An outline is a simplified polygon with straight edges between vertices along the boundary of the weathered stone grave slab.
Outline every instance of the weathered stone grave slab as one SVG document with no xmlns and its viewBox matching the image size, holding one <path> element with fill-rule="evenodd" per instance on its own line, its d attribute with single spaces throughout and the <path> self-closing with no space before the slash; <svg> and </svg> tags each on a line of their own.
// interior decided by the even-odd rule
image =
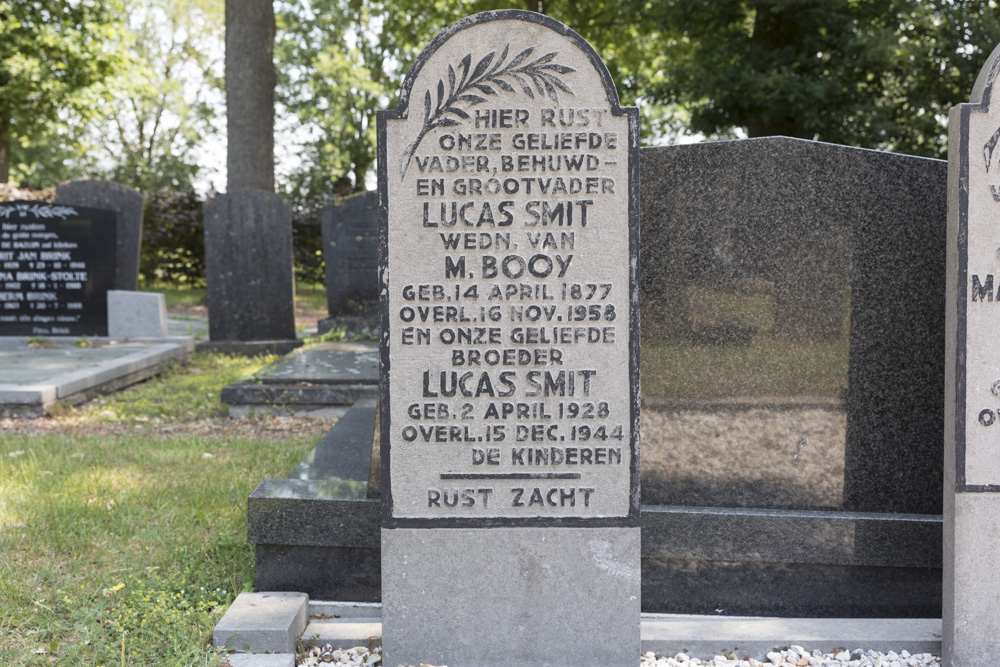
<svg viewBox="0 0 1000 667">
<path fill-rule="evenodd" d="M 29 418 L 45 416 L 57 401 L 74 404 L 87 400 L 98 394 L 108 393 L 156 375 L 167 360 L 182 360 L 194 351 L 193 339 L 178 337 L 147 340 L 141 343 L 123 343 L 99 338 L 89 339 L 86 347 L 80 347 L 72 337 L 58 337 L 37 343 L 14 337 L 0 337 L 0 418 Z"/>
<path fill-rule="evenodd" d="M 143 198 L 139 192 L 114 182 L 94 180 L 83 180 L 63 184 L 56 189 L 55 202 L 63 204 L 113 210 L 116 217 L 116 230 L 114 244 L 114 279 L 112 289 L 134 291 L 138 289 L 138 280 L 142 234 Z"/>
<path fill-rule="evenodd" d="M 260 191 L 244 190 L 217 196 L 204 205 L 205 245 L 210 336 L 212 341 L 287 341 L 295 339 L 291 220 L 289 206 L 277 194 Z"/>
<path fill-rule="evenodd" d="M 945 431 L 943 659 L 951 667 L 983 667 L 996 664 L 1000 633 L 1000 582 L 995 575 L 1000 566 L 1000 428 L 997 417 L 1000 409 L 1000 356 L 995 341 L 1000 315 L 1000 270 L 1000 96 L 1000 47 L 996 47 L 980 74 L 968 103 L 951 108 L 949 128 L 949 159 L 948 262 Z"/>
<path fill-rule="evenodd" d="M 367 192 L 345 197 L 326 207 L 320 212 L 329 318 L 319 323 L 320 334 L 341 322 L 352 325 L 353 329 L 374 328 L 377 322 L 378 200 L 377 192 Z"/>
<path fill-rule="evenodd" d="M 0 336 L 106 336 L 108 331 L 107 292 L 112 288 L 115 274 L 115 213 L 109 210 L 26 201 L 0 203 Z"/>
<path fill-rule="evenodd" d="M 263 370 L 253 381 L 236 383 L 225 387 L 221 394 L 221 402 L 228 406 L 231 416 L 244 416 L 251 410 L 319 414 L 328 413 L 330 406 L 352 405 L 359 397 L 375 397 L 378 383 L 378 344 L 371 341 L 327 341 L 292 353 Z"/>
<path fill-rule="evenodd" d="M 376 384 L 378 380 L 378 348 L 376 343 L 361 341 L 355 342 L 328 342 L 320 343 L 306 350 L 290 354 L 262 372 L 259 379 L 264 384 L 303 383 L 332 384 L 357 383 Z"/>
<path fill-rule="evenodd" d="M 432 41 L 407 74 L 397 109 L 378 115 L 380 220 L 382 576 L 386 662 L 491 665 L 633 664 L 639 644 L 638 343 L 638 110 L 620 108 L 615 87 L 599 55 L 571 29 L 537 13 L 508 10 L 479 14 L 450 26 Z"/>
</svg>

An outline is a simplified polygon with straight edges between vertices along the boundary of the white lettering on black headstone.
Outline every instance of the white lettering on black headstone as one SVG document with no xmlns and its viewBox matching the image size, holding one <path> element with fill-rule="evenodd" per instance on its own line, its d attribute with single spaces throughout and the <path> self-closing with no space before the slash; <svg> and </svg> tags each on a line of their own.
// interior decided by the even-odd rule
<svg viewBox="0 0 1000 667">
<path fill-rule="evenodd" d="M 107 335 L 107 292 L 112 286 L 115 268 L 115 217 L 112 211 L 37 202 L 18 201 L 0 203 L 0 336 Z"/>
</svg>

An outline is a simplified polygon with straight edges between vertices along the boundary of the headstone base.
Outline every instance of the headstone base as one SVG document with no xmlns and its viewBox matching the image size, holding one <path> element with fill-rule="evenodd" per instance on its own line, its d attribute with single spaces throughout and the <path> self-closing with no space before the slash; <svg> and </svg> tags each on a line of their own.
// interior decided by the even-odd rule
<svg viewBox="0 0 1000 667">
<path fill-rule="evenodd" d="M 383 648 L 385 664 L 446 664 L 467 667 L 496 665 L 517 666 L 635 665 L 640 649 L 640 528 L 382 529 Z"/>
<path fill-rule="evenodd" d="M 994 574 L 1000 570 L 1000 548 L 988 537 L 996 534 L 1000 516 L 1000 493 L 955 493 L 952 507 L 946 507 L 946 517 L 943 624 L 943 664 L 955 667 L 992 667 L 997 664 L 997 653 L 1000 649 L 1000 580 Z"/>
</svg>

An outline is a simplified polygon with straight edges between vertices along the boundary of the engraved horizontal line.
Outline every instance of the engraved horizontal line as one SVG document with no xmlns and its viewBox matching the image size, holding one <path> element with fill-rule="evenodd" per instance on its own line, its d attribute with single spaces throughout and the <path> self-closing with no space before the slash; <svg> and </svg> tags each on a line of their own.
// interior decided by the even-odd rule
<svg viewBox="0 0 1000 667">
<path fill-rule="evenodd" d="M 443 480 L 460 479 L 468 480 L 485 479 L 501 479 L 522 480 L 545 479 L 581 479 L 581 473 L 442 473 L 439 478 Z"/>
</svg>

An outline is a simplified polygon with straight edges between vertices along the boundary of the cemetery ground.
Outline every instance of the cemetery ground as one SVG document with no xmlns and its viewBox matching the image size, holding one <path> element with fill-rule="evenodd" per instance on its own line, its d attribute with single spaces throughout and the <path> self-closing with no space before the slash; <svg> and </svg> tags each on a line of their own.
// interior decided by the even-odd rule
<svg viewBox="0 0 1000 667">
<path fill-rule="evenodd" d="M 186 364 L 171 364 L 162 375 L 118 393 L 75 407 L 64 407 L 45 420 L 0 420 L 0 665 L 209 665 L 221 662 L 211 644 L 211 630 L 238 592 L 252 589 L 253 548 L 246 541 L 246 498 L 262 478 L 286 475 L 332 424 L 331 420 L 285 417 L 257 417 L 231 421 L 218 398 L 222 388 L 263 368 L 277 357 L 244 358 L 198 353 Z M 167 294 L 171 312 L 198 315 L 198 292 Z M 298 312 L 310 313 L 309 301 L 303 299 Z M 325 295 L 318 293 L 318 302 L 325 312 Z"/>
</svg>

